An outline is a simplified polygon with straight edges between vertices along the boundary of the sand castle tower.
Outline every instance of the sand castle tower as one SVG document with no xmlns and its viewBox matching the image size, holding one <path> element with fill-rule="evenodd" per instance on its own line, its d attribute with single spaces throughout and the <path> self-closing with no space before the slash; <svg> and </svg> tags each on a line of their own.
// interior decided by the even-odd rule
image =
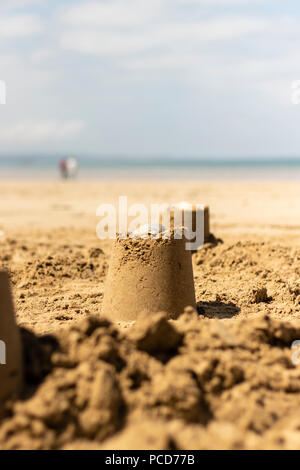
<svg viewBox="0 0 300 470">
<path fill-rule="evenodd" d="M 186 219 L 188 215 L 192 223 L 192 231 L 196 233 L 197 225 L 197 220 L 201 225 L 201 229 L 204 235 L 203 242 L 208 242 L 210 237 L 210 218 L 209 207 L 203 205 L 202 208 L 194 204 L 190 204 L 183 202 L 178 204 L 170 206 L 169 212 L 170 214 L 171 228 L 174 228 L 174 224 L 178 226 L 186 226 Z M 192 238 L 192 239 L 188 241 L 196 242 L 196 238 Z M 195 248 L 195 250 L 201 246 L 200 242 Z"/>
<path fill-rule="evenodd" d="M 14 310 L 12 296 L 10 287 L 9 274 L 5 271 L 0 271 L 0 410 L 6 400 L 18 394 L 20 390 L 22 382 L 22 352 L 20 335 L 18 327 L 15 320 Z"/>
<path fill-rule="evenodd" d="M 185 239 L 174 239 L 172 232 L 169 239 L 161 237 L 157 238 L 142 238 L 141 233 L 135 238 L 118 239 L 114 242 L 106 284 L 102 315 L 116 321 L 134 321 L 143 311 L 149 314 L 161 311 L 166 312 L 170 318 L 177 318 L 184 310 L 188 306 L 196 307 L 192 265 L 191 252 L 186 250 Z"/>
</svg>

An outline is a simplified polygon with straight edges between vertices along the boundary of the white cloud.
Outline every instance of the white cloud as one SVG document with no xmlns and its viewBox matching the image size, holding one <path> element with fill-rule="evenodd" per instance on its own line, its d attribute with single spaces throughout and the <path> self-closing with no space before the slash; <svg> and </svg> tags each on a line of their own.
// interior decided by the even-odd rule
<svg viewBox="0 0 300 470">
<path fill-rule="evenodd" d="M 171 23 L 161 30 L 161 37 L 171 41 L 178 40 L 215 41 L 241 37 L 245 35 L 265 31 L 268 25 L 268 21 L 262 19 L 243 17 L 225 17 L 212 20 L 196 22 L 180 23 Z"/>
<path fill-rule="evenodd" d="M 31 54 L 30 53 L 30 58 L 35 64 L 47 63 L 49 60 L 54 59 L 57 57 L 57 53 L 58 52 L 53 49 L 47 48 L 38 48 L 34 50 L 33 50 Z"/>
<path fill-rule="evenodd" d="M 89 54 L 110 56 L 136 53 L 160 43 L 159 38 L 158 37 L 154 38 L 148 35 L 144 34 L 139 35 L 135 34 L 126 35 L 118 33 L 104 32 L 83 30 L 85 31 L 73 31 L 67 32 L 62 35 L 61 42 L 62 46 L 66 49 Z"/>
<path fill-rule="evenodd" d="M 270 2 L 270 0 L 106 0 L 100 0 L 96 1 L 88 1 L 80 3 L 74 6 L 66 6 L 62 8 L 59 15 L 62 20 L 68 24 L 82 27 L 85 26 L 103 26 L 107 27 L 114 26 L 129 26 L 138 25 L 142 22 L 150 22 L 155 19 L 159 21 L 168 17 L 171 12 L 176 12 L 177 8 L 183 6 L 189 8 L 190 6 L 197 7 L 216 5 L 220 6 L 235 5 L 245 6 L 247 4 L 257 3 L 261 4 Z"/>
<path fill-rule="evenodd" d="M 264 20 L 254 18 L 232 17 L 230 18 L 222 18 L 209 21 L 189 22 L 169 22 L 161 26 L 152 25 L 141 30 L 131 30 L 117 31 L 101 29 L 71 29 L 64 32 L 61 37 L 61 44 L 63 48 L 85 53 L 99 55 L 118 55 L 131 54 L 155 47 L 167 47 L 176 48 L 178 44 L 181 45 L 197 46 L 209 41 L 218 41 L 241 37 L 248 34 L 262 32 L 267 28 L 268 22 Z"/>
<path fill-rule="evenodd" d="M 84 129 L 84 123 L 81 121 L 77 121 L 73 120 L 73 121 L 58 122 L 58 121 L 30 122 L 19 123 L 8 125 L 2 125 L 0 128 L 0 138 L 3 143 L 31 143 L 31 144 L 44 142 L 49 140 L 54 141 L 61 141 L 70 139 L 74 137 Z"/>
<path fill-rule="evenodd" d="M 247 4 L 252 4 L 257 3 L 261 4 L 270 2 L 275 0 L 164 0 L 166 1 L 174 4 L 187 6 L 188 5 L 195 5 L 199 6 L 208 5 L 220 5 L 218 6 L 226 5 L 224 6 L 231 5 L 239 5 L 243 6 Z"/>
<path fill-rule="evenodd" d="M 0 10 L 11 10 L 19 8 L 22 8 L 30 6 L 39 6 L 45 4 L 46 0 L 8 0 L 10 1 L 1 2 L 0 6 Z"/>
<path fill-rule="evenodd" d="M 0 17 L 0 38 L 9 39 L 17 37 L 21 37 L 35 34 L 41 32 L 42 28 L 42 22 L 37 16 L 33 15 L 20 15 L 16 16 Z"/>
<path fill-rule="evenodd" d="M 159 16 L 163 2 L 162 0 L 153 0 L 149 1 L 141 0 L 113 0 L 109 2 L 88 2 L 65 8 L 61 12 L 60 18 L 68 24 L 82 27 L 85 26 L 130 26 L 138 24 L 142 22 L 148 22 L 155 17 Z"/>
</svg>

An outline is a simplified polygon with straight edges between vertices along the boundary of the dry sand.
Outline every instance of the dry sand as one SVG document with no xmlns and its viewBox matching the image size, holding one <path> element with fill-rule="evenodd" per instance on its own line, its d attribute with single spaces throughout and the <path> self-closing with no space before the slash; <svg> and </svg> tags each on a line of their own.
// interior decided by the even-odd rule
<svg viewBox="0 0 300 470">
<path fill-rule="evenodd" d="M 0 243 L 0 267 L 11 271 L 18 325 L 22 328 L 26 380 L 21 401 L 7 404 L 7 414 L 0 426 L 0 448 L 50 448 L 181 449 L 300 448 L 300 366 L 293 365 L 291 343 L 300 337 L 300 184 L 279 182 L 257 183 L 142 182 L 2 182 L 0 183 Z M 96 207 L 103 202 L 117 202 L 118 195 L 127 195 L 130 202 L 177 202 L 188 201 L 209 204 L 211 213 L 211 230 L 217 240 L 193 254 L 195 285 L 198 313 L 188 311 L 176 321 L 169 321 L 162 315 L 140 319 L 137 324 L 111 324 L 100 317 L 103 294 L 111 247 L 111 241 L 99 241 L 96 237 Z"/>
</svg>

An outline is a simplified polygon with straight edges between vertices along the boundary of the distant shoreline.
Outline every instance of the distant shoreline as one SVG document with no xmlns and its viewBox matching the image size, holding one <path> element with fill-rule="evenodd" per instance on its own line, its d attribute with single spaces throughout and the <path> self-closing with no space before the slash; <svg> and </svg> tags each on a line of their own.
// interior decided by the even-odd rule
<svg viewBox="0 0 300 470">
<path fill-rule="evenodd" d="M 239 165 L 231 166 L 218 165 L 202 166 L 131 166 L 91 166 L 79 161 L 79 170 L 78 181 L 91 180 L 129 180 L 133 181 L 150 180 L 157 181 L 161 180 L 200 181 L 300 181 L 300 164 L 296 166 L 282 165 L 254 166 L 243 166 Z M 56 181 L 60 180 L 58 165 L 53 161 L 51 165 L 0 165 L 0 180 L 45 180 Z"/>
<path fill-rule="evenodd" d="M 198 158 L 184 157 L 180 158 L 162 157 L 161 158 L 155 157 L 119 157 L 115 156 L 111 157 L 106 156 L 94 157 L 76 155 L 82 168 L 91 169 L 124 169 L 128 168 L 141 169 L 149 169 L 172 168 L 176 169 L 189 168 L 264 168 L 300 168 L 300 158 L 283 157 L 269 158 L 218 158 Z M 63 154 L 60 156 L 55 155 L 51 156 L 43 155 L 25 156 L 0 156 L 0 169 L 5 168 L 33 168 L 37 169 L 52 168 L 56 168 L 61 158 L 67 156 Z"/>
</svg>

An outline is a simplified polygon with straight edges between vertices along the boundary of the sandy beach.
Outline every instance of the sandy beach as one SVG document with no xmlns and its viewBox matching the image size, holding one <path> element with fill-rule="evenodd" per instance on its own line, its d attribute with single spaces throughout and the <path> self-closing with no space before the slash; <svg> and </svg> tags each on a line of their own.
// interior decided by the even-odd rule
<svg viewBox="0 0 300 470">
<path fill-rule="evenodd" d="M 129 181 L 111 181 L 24 182 L 1 181 L 0 189 L 0 267 L 10 270 L 13 287 L 17 321 L 21 328 L 26 360 L 26 380 L 22 399 L 9 405 L 6 418 L 0 426 L 0 448 L 90 448 L 229 449 L 300 448 L 300 419 L 296 411 L 300 404 L 300 369 L 292 360 L 292 342 L 300 339 L 300 186 L 297 182 L 265 182 Z M 96 208 L 103 203 L 117 203 L 119 195 L 126 195 L 130 203 L 177 203 L 183 201 L 208 204 L 211 212 L 211 232 L 216 239 L 193 254 L 194 279 L 198 312 L 187 312 L 176 321 L 167 321 L 163 315 L 131 324 L 109 324 L 102 319 L 101 312 L 105 281 L 110 260 L 111 241 L 98 240 L 96 236 Z M 142 338 L 153 335 L 159 338 L 164 330 L 174 340 L 159 350 L 144 345 Z"/>
</svg>

